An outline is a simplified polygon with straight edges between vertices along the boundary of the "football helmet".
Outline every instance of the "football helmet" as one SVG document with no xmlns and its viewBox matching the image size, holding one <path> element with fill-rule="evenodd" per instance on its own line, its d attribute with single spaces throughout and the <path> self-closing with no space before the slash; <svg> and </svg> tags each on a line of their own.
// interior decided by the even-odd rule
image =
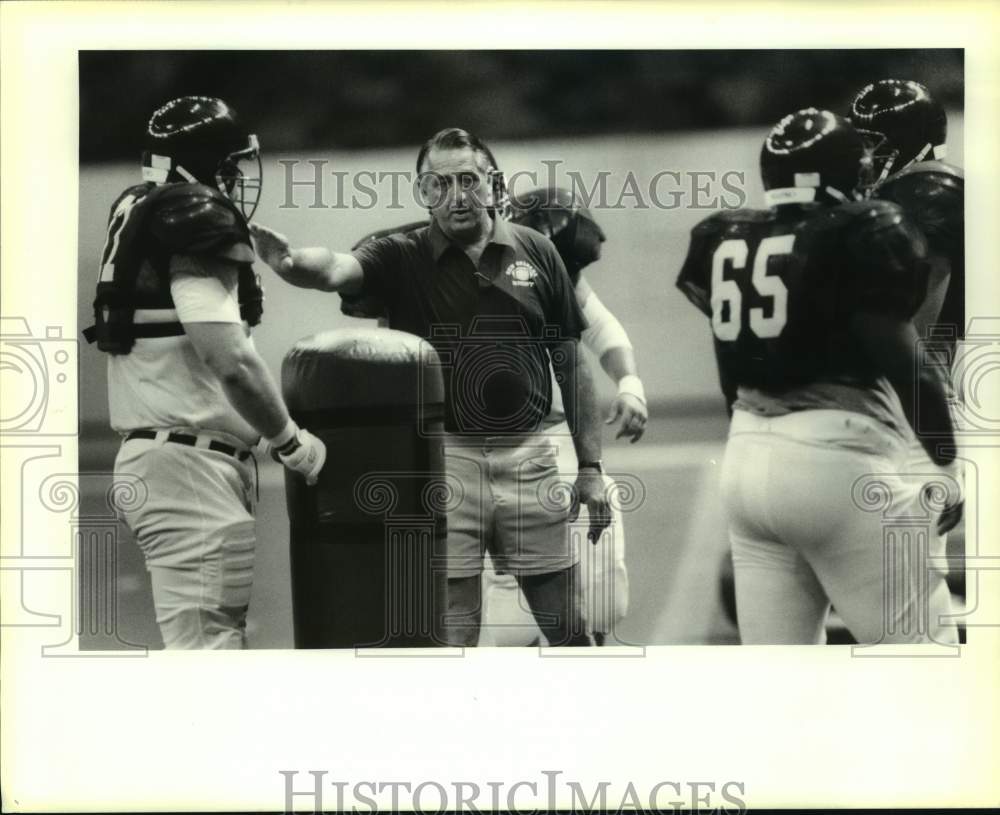
<svg viewBox="0 0 1000 815">
<path fill-rule="evenodd" d="M 842 202 L 860 199 L 860 191 L 870 175 L 870 159 L 862 137 L 849 121 L 829 111 L 807 108 L 788 115 L 776 124 L 765 139 L 760 156 L 760 166 L 766 205 L 771 206 L 787 203 Z"/>
<path fill-rule="evenodd" d="M 911 80 L 886 79 L 868 85 L 858 93 L 852 103 L 849 118 L 865 139 L 873 161 L 873 185 L 877 184 L 913 163 L 928 159 L 944 159 L 946 151 L 947 118 L 944 110 L 923 85 Z"/>
<path fill-rule="evenodd" d="M 574 192 L 563 188 L 543 188 L 533 190 L 511 199 L 511 221 L 530 227 L 549 238 L 556 247 L 575 286 L 583 268 L 601 257 L 601 245 L 606 239 L 605 234 L 589 210 Z"/>
<path fill-rule="evenodd" d="M 258 140 L 241 126 L 233 109 L 221 99 L 201 96 L 187 96 L 171 100 L 154 112 L 148 123 L 143 161 L 143 179 L 157 183 L 180 182 L 199 182 L 219 189 L 237 205 L 248 221 L 258 205 L 262 182 L 262 169 Z"/>
</svg>

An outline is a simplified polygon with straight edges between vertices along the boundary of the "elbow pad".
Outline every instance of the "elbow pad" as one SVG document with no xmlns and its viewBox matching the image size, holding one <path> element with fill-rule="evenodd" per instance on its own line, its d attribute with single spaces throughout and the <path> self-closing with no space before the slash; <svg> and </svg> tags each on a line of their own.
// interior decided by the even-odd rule
<svg viewBox="0 0 1000 815">
<path fill-rule="evenodd" d="M 586 301 L 582 310 L 589 327 L 583 331 L 582 338 L 584 344 L 600 358 L 608 351 L 615 348 L 624 348 L 631 349 L 632 345 L 624 328 L 618 320 L 599 299 L 595 292 L 591 292 Z"/>
</svg>

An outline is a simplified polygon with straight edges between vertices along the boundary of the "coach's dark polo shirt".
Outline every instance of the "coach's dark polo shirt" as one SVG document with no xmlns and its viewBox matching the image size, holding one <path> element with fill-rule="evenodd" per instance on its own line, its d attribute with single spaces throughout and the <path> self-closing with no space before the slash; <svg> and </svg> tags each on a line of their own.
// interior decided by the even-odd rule
<svg viewBox="0 0 1000 815">
<path fill-rule="evenodd" d="M 412 232 L 372 240 L 354 251 L 364 273 L 362 293 L 379 297 L 385 305 L 390 327 L 429 339 L 441 357 L 445 384 L 446 429 L 453 432 L 498 434 L 523 432 L 539 428 L 552 403 L 549 351 L 559 339 L 578 338 L 586 324 L 564 266 L 552 242 L 534 230 L 496 218 L 491 239 L 483 251 L 478 270 L 460 246 L 451 243 L 435 222 Z"/>
</svg>

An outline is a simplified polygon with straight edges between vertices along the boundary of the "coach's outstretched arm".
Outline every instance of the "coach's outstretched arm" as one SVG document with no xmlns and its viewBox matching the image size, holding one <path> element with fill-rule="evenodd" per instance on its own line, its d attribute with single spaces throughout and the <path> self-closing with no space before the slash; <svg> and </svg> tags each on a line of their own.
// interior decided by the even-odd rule
<svg viewBox="0 0 1000 815">
<path fill-rule="evenodd" d="M 356 293 L 361 287 L 363 276 L 360 264 L 354 256 L 348 253 L 338 253 L 324 247 L 291 248 L 286 236 L 258 224 L 250 225 L 258 256 L 262 258 L 269 267 L 284 280 L 294 286 L 330 292 Z"/>
</svg>

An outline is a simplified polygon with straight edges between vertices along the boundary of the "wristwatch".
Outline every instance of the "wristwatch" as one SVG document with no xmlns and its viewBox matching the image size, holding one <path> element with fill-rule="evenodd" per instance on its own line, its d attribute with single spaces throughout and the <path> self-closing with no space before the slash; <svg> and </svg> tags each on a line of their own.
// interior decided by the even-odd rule
<svg viewBox="0 0 1000 815">
<path fill-rule="evenodd" d="M 578 470 L 589 469 L 596 469 L 598 473 L 603 474 L 604 472 L 602 460 L 598 459 L 593 461 L 579 462 Z"/>
</svg>

